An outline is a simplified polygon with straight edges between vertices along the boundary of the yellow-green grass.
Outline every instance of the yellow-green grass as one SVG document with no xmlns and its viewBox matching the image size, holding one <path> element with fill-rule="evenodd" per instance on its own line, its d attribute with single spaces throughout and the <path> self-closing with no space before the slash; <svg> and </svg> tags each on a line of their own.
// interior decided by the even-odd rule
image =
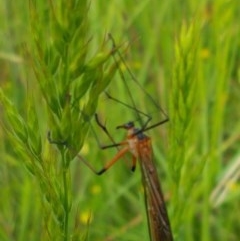
<svg viewBox="0 0 240 241">
<path fill-rule="evenodd" d="M 79 2 L 75 1 L 34 1 L 14 3 L 6 0 L 0 2 L 0 41 L 1 117 L 0 186 L 1 190 L 0 207 L 0 240 L 149 240 L 140 170 L 139 166 L 133 174 L 129 157 L 121 160 L 103 176 L 96 176 L 77 158 L 71 160 L 78 150 L 97 170 L 115 155 L 116 149 L 100 150 L 89 124 L 94 112 L 98 113 L 109 129 L 116 141 L 121 141 L 125 134 L 114 127 L 133 118 L 131 110 L 100 95 L 106 85 L 110 93 L 122 101 L 129 102 L 128 94 L 120 75 L 116 72 L 118 67 L 110 55 L 115 51 L 105 36 L 110 32 L 119 45 L 124 44 L 120 49 L 129 67 L 140 83 L 158 102 L 170 118 L 170 122 L 146 133 L 152 137 L 154 157 L 165 196 L 169 215 L 175 240 L 184 241 L 238 240 L 240 210 L 239 203 L 239 135 L 240 131 L 239 116 L 239 11 L 239 2 L 222 0 L 216 1 L 137 1 L 127 0 Z M 154 121 L 163 118 L 159 111 L 151 107 L 151 101 L 142 101 L 143 94 L 140 89 L 130 84 L 139 109 L 153 116 Z M 68 146 L 49 144 L 46 133 L 50 130 L 53 138 L 66 142 Z M 110 143 L 108 139 L 97 127 L 93 120 L 93 127 L 101 143 Z M 133 81 L 120 62 L 128 83 Z M 85 79 L 75 79 L 84 73 Z M 95 88 L 91 88 L 90 83 L 95 83 Z"/>
</svg>

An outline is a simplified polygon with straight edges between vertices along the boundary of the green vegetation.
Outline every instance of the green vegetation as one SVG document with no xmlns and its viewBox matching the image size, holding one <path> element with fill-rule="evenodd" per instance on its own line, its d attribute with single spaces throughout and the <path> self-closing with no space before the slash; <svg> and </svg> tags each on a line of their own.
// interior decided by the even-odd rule
<svg viewBox="0 0 240 241">
<path fill-rule="evenodd" d="M 126 69 L 119 61 L 115 62 L 112 57 L 117 49 L 122 52 L 127 64 L 140 83 L 159 103 L 169 116 L 170 122 L 147 133 L 152 137 L 154 154 L 165 196 L 175 240 L 183 241 L 239 240 L 240 190 L 238 182 L 240 171 L 240 152 L 239 137 L 240 133 L 239 110 L 240 93 L 239 70 L 240 42 L 239 3 L 230 0 L 206 1 L 134 1 L 130 0 L 102 1 L 45 1 L 13 2 L 5 0 L 0 2 L 0 29 L 1 33 L 0 52 L 0 118 L 1 122 L 0 169 L 0 240 L 64 240 L 128 240 L 149 240 L 140 169 L 131 174 L 128 158 L 121 160 L 103 176 L 97 176 L 76 157 L 78 152 L 98 169 L 115 155 L 116 149 L 100 151 L 95 134 L 101 143 L 109 143 L 108 139 L 97 127 L 92 117 L 96 111 L 118 143 L 125 137 L 123 131 L 116 131 L 115 127 L 134 118 L 128 108 L 106 98 L 102 93 L 106 88 L 116 98 L 130 104 L 129 96 L 118 70 L 119 64 L 122 68 L 126 81 L 129 85 L 138 109 L 152 115 L 155 122 L 161 118 L 151 101 L 134 82 Z M 115 49 L 107 36 L 109 31 L 118 44 Z M 49 143 L 47 136 L 48 131 L 56 143 Z"/>
</svg>

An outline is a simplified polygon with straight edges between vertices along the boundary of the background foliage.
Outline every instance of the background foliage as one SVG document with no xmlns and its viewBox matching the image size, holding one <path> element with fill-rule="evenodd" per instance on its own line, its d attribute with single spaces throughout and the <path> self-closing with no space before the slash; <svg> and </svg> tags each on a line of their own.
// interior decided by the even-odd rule
<svg viewBox="0 0 240 241">
<path fill-rule="evenodd" d="M 99 1 L 51 1 L 0 2 L 0 64 L 1 106 L 0 185 L 1 189 L 0 210 L 0 240 L 140 240 L 148 240 L 147 224 L 139 168 L 132 175 L 128 160 L 120 161 L 103 176 L 96 176 L 77 158 L 71 160 L 78 151 L 98 169 L 115 154 L 116 150 L 100 151 L 92 131 L 89 132 L 91 116 L 97 111 L 117 141 L 122 141 L 125 133 L 118 133 L 114 128 L 132 118 L 132 113 L 122 106 L 99 95 L 106 86 L 111 94 L 118 99 L 128 102 L 128 94 L 119 74 L 114 75 L 117 67 L 110 57 L 114 50 L 105 35 L 110 32 L 119 44 L 129 42 L 129 49 L 120 48 L 128 65 L 141 84 L 160 104 L 169 115 L 170 123 L 148 132 L 152 137 L 155 157 L 165 195 L 175 240 L 238 240 L 240 225 L 239 179 L 240 171 L 239 140 L 240 126 L 239 121 L 239 66 L 240 28 L 238 18 L 240 12 L 239 1 L 228 0 L 208 1 L 135 1 L 131 0 Z M 155 121 L 162 117 L 151 106 L 151 101 L 143 100 L 143 92 L 133 83 L 128 73 L 124 71 L 138 108 L 153 115 Z M 46 138 L 49 129 L 53 139 L 64 141 L 72 148 L 66 148 L 62 145 L 51 145 Z M 109 142 L 92 122 L 101 143 Z"/>
</svg>

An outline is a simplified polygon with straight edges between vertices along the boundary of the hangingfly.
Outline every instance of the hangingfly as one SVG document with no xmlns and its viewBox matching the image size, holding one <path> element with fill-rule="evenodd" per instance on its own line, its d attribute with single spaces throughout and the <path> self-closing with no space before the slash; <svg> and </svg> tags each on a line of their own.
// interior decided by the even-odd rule
<svg viewBox="0 0 240 241">
<path fill-rule="evenodd" d="M 138 159 L 141 167 L 142 177 L 142 181 L 144 189 L 146 206 L 148 221 L 149 230 L 151 238 L 151 241 L 173 241 L 173 238 L 169 221 L 159 180 L 157 172 L 155 166 L 153 162 L 153 157 L 151 141 L 150 137 L 144 134 L 142 130 L 135 128 L 133 122 L 129 122 L 116 128 L 122 128 L 127 130 L 127 139 L 120 143 L 111 146 L 123 146 L 123 148 L 119 150 L 115 157 L 106 164 L 100 171 L 96 172 L 96 174 L 101 175 L 106 171 L 117 161 L 129 151 L 132 155 L 132 171 L 134 171 L 136 166 L 137 159 Z M 163 121 L 166 122 L 167 120 Z"/>
<path fill-rule="evenodd" d="M 100 171 L 96 171 L 83 157 L 77 154 L 78 157 L 94 172 L 99 175 L 103 174 L 105 172 L 117 161 L 127 153 L 130 152 L 132 156 L 132 171 L 135 170 L 137 160 L 139 160 L 142 174 L 142 181 L 144 189 L 146 208 L 148 220 L 148 223 L 151 241 L 173 241 L 173 237 L 168 217 L 160 184 L 155 166 L 153 160 L 152 146 L 150 137 L 149 137 L 143 133 L 168 121 L 169 119 L 163 110 L 158 106 L 154 100 L 138 82 L 125 63 L 125 62 L 119 51 L 116 51 L 121 61 L 125 66 L 133 81 L 140 89 L 164 115 L 166 119 L 150 126 L 147 126 L 152 118 L 138 109 L 131 95 L 131 92 L 126 83 L 122 70 L 119 66 L 119 72 L 123 81 L 126 86 L 127 92 L 130 96 L 131 104 L 125 103 L 111 96 L 107 92 L 106 94 L 108 98 L 121 104 L 129 109 L 134 110 L 139 120 L 141 120 L 140 115 L 147 117 L 147 121 L 143 124 L 141 129 L 136 129 L 133 122 L 129 122 L 123 125 L 117 126 L 118 129 L 122 128 L 127 130 L 127 139 L 119 143 L 115 143 L 107 129 L 99 120 L 97 114 L 94 115 L 97 123 L 102 129 L 113 143 L 112 145 L 100 147 L 103 149 L 110 147 L 117 147 L 121 146 L 123 148 L 118 148 L 118 152 Z M 65 141 L 58 141 L 52 140 L 49 131 L 48 135 L 48 139 L 50 143 L 65 145 L 71 150 Z M 110 35 L 113 45 L 113 49 L 118 49 L 112 36 Z M 119 63 L 113 55 L 114 60 L 118 66 Z"/>
</svg>

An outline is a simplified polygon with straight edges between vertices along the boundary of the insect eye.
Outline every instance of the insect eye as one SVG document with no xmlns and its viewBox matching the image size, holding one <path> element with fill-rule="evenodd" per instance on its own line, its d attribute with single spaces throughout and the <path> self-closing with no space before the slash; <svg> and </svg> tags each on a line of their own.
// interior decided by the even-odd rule
<svg viewBox="0 0 240 241">
<path fill-rule="evenodd" d="M 129 122 L 125 124 L 126 128 L 128 129 L 134 127 L 134 123 L 133 122 Z"/>
<path fill-rule="evenodd" d="M 130 120 L 127 124 L 126 123 L 127 127 L 132 128 L 130 127 L 134 127 L 134 123 L 131 121 Z"/>
</svg>

